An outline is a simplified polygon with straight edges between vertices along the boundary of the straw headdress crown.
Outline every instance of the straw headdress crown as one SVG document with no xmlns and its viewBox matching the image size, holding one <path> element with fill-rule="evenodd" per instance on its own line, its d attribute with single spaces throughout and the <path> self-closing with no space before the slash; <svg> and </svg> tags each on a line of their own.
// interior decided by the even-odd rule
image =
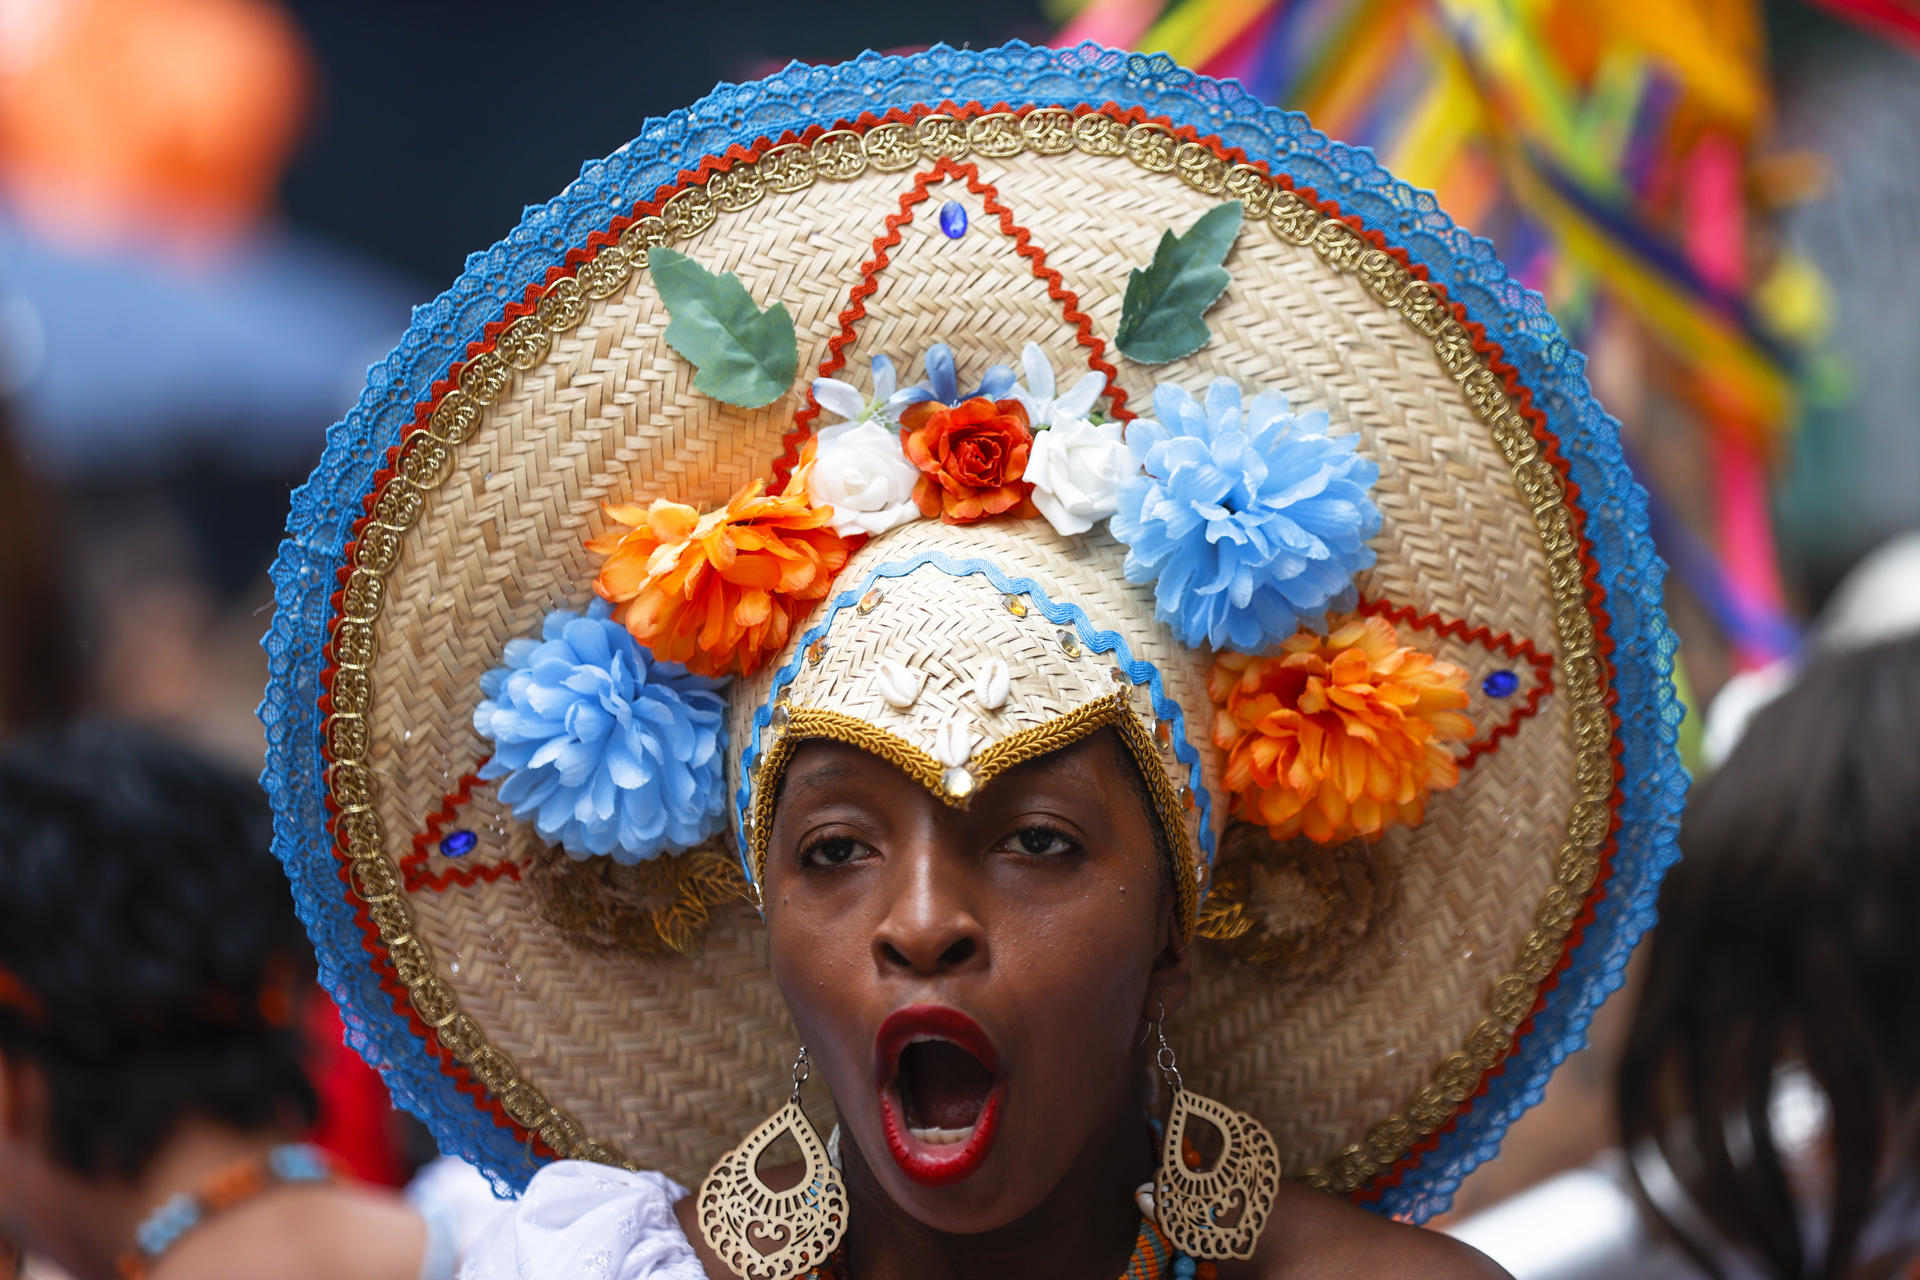
<svg viewBox="0 0 1920 1280">
<path fill-rule="evenodd" d="M 655 124 L 469 269 L 380 370 L 299 501 L 280 564 L 267 719 L 281 849 L 352 1034 L 447 1145 L 511 1183 L 554 1154 L 698 1173 L 770 1109 L 790 1031 L 752 911 L 779 770 L 799 743 L 824 736 L 874 751 L 951 804 L 965 804 L 1004 769 L 1105 728 L 1131 749 L 1176 856 L 1183 919 L 1200 940 L 1181 1062 L 1188 1082 L 1252 1112 L 1274 1132 L 1289 1170 L 1418 1216 L 1482 1155 L 1579 1030 L 1645 920 L 1677 793 L 1657 574 L 1609 425 L 1540 305 L 1424 199 L 1304 125 L 1159 60 L 1017 47 L 791 70 Z"/>
</svg>

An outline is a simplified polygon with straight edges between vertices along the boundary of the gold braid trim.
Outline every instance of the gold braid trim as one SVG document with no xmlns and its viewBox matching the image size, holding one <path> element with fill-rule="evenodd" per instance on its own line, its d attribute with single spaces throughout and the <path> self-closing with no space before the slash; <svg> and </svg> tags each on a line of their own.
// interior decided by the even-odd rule
<svg viewBox="0 0 1920 1280">
<path fill-rule="evenodd" d="M 969 766 L 978 787 L 1009 769 L 1069 746 L 1105 727 L 1116 727 L 1147 783 L 1152 806 L 1172 848 L 1182 935 L 1193 934 L 1199 883 L 1204 870 L 1195 859 L 1184 806 L 1167 773 L 1151 733 L 1142 726 L 1129 703 L 1128 691 L 1121 689 L 1044 723 L 1012 734 L 979 751 Z M 774 739 L 752 771 L 751 852 L 755 883 L 764 882 L 768 843 L 779 782 L 796 747 L 805 740 L 824 739 L 846 743 L 890 763 L 953 808 L 966 808 L 972 795 L 953 795 L 943 786 L 944 768 L 932 755 L 895 734 L 852 715 L 819 707 L 792 707 L 786 729 Z"/>
</svg>

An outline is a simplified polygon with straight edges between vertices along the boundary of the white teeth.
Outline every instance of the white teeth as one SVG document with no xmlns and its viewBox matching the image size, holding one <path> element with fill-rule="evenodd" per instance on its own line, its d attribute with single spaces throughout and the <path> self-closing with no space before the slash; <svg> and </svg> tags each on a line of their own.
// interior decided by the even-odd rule
<svg viewBox="0 0 1920 1280">
<path fill-rule="evenodd" d="M 908 1132 L 918 1142 L 927 1145 L 938 1146 L 962 1144 L 972 1138 L 978 1122 L 961 1128 L 919 1127 L 908 1126 Z M 945 1037 L 926 1034 L 915 1034 L 905 1043 L 909 1045 L 924 1043 L 954 1043 Z"/>
</svg>

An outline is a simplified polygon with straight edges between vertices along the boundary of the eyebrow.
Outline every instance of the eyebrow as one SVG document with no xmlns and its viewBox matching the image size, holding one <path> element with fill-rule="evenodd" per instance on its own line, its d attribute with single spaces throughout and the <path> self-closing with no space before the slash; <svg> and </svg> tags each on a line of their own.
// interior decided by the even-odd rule
<svg viewBox="0 0 1920 1280">
<path fill-rule="evenodd" d="M 1018 782 L 1062 784 L 1081 787 L 1098 792 L 1100 780 L 1088 757 L 1077 749 L 1087 740 L 1083 738 L 1057 751 L 1013 766 L 992 781 L 998 782 L 1003 779 Z"/>
<path fill-rule="evenodd" d="M 789 788 L 808 789 L 845 784 L 855 780 L 855 768 L 845 760 L 829 759 L 799 769 L 789 768 L 785 771 L 782 781 L 782 793 Z"/>
</svg>

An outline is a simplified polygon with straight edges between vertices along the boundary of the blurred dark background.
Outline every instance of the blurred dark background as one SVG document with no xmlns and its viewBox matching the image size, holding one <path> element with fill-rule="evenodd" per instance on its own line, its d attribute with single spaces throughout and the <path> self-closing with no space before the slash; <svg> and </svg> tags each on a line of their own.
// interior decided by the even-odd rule
<svg viewBox="0 0 1920 1280">
<path fill-rule="evenodd" d="M 723 80 L 741 82 L 768 74 L 791 61 L 838 62 L 863 51 L 921 48 L 937 41 L 983 48 L 1017 37 L 1043 43 L 1054 29 L 1036 2 L 992 0 L 950 5 L 902 5 L 860 0 L 827 6 L 752 0 L 724 5 L 586 3 L 566 6 L 566 22 L 531 21 L 527 6 L 503 3 L 330 3 L 296 0 L 286 10 L 308 41 L 321 76 L 312 127 L 280 186 L 280 204 L 291 223 L 338 241 L 436 289 L 455 278 L 467 253 L 490 245 L 517 224 L 523 206 L 548 199 L 576 175 L 583 161 L 606 155 L 637 134 L 643 120 L 690 105 Z"/>
</svg>

